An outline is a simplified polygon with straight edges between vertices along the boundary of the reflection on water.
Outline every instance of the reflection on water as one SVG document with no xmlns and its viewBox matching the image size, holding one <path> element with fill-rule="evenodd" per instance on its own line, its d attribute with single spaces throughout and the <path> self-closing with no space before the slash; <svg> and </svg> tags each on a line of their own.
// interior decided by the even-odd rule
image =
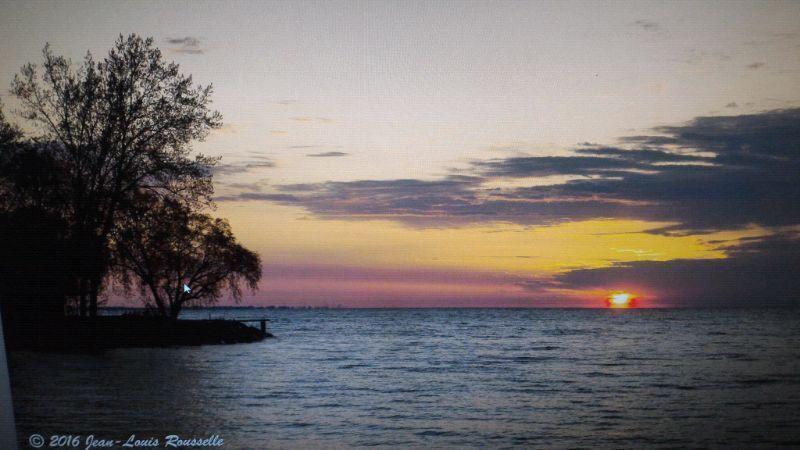
<svg viewBox="0 0 800 450">
<path fill-rule="evenodd" d="M 166 349 L 124 349 L 96 355 L 11 354 L 12 384 L 19 435 L 65 433 L 123 439 L 134 433 L 141 437 L 173 435 L 204 437 L 218 433 L 226 442 L 225 448 L 291 448 L 343 446 L 480 447 L 492 446 L 559 447 L 800 445 L 800 313 L 795 310 L 267 310 L 276 339 L 253 344 Z M 253 316 L 253 311 L 230 310 L 212 315 Z M 206 318 L 209 312 L 191 311 Z"/>
</svg>

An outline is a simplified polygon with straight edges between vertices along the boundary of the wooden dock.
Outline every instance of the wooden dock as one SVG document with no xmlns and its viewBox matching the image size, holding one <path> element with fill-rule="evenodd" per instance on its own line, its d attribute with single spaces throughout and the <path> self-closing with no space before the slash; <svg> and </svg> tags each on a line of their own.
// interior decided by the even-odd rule
<svg viewBox="0 0 800 450">
<path fill-rule="evenodd" d="M 260 329 L 263 334 L 267 334 L 267 324 L 270 320 L 266 318 L 248 318 L 240 319 L 237 318 L 233 319 L 228 319 L 235 321 L 246 324 L 249 323 L 253 323 L 258 322 L 260 325 Z"/>
<path fill-rule="evenodd" d="M 251 317 L 239 318 L 217 317 L 213 317 L 210 313 L 207 319 L 199 319 L 195 318 L 191 319 L 181 319 L 184 320 L 226 320 L 238 322 L 245 324 L 252 323 L 259 323 L 261 332 L 264 334 L 267 334 L 267 322 L 270 322 L 270 319 L 263 317 Z"/>
</svg>

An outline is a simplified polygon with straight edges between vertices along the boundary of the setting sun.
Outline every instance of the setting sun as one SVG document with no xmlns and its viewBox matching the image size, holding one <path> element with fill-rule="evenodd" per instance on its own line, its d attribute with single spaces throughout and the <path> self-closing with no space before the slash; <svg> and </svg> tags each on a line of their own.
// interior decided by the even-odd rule
<svg viewBox="0 0 800 450">
<path fill-rule="evenodd" d="M 613 292 L 607 297 L 606 302 L 608 307 L 613 308 L 629 308 L 634 306 L 636 298 L 633 294 L 626 292 Z"/>
</svg>

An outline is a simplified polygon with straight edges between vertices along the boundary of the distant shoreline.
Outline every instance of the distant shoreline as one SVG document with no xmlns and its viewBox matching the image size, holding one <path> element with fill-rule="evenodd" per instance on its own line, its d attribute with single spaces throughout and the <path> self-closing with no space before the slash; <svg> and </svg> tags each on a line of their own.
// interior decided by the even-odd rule
<svg viewBox="0 0 800 450">
<path fill-rule="evenodd" d="M 610 308 L 603 306 L 592 307 L 576 306 L 563 306 L 559 307 L 549 306 L 544 307 L 532 306 L 528 307 L 510 306 L 419 306 L 409 307 L 397 306 L 375 307 L 341 306 L 254 306 L 249 305 L 241 306 L 221 306 L 189 307 L 183 308 L 183 311 L 234 310 L 488 310 L 492 309 L 501 310 L 605 310 L 625 311 L 646 310 L 749 310 L 778 309 L 793 310 L 800 309 L 800 304 L 794 305 L 747 305 L 725 306 L 684 306 L 650 307 Z M 144 311 L 147 309 L 140 307 L 123 307 L 113 306 L 98 309 L 102 311 Z"/>
</svg>

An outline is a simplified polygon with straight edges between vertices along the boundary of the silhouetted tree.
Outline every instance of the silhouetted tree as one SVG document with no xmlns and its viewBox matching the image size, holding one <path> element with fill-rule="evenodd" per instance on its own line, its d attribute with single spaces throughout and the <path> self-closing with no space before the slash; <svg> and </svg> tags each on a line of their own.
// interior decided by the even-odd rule
<svg viewBox="0 0 800 450">
<path fill-rule="evenodd" d="M 7 121 L 4 114 L 2 102 L 0 105 L 0 146 L 4 147 L 18 143 L 22 139 L 23 135 L 20 129 Z"/>
<path fill-rule="evenodd" d="M 65 181 L 63 165 L 53 158 L 47 144 L 25 142 L 19 129 L 9 124 L 0 109 L 0 299 L 6 324 L 15 324 L 17 328 L 39 326 L 63 316 L 66 296 L 75 291 L 75 270 L 79 262 L 72 259 L 74 242 L 71 238 L 69 227 L 60 211 L 64 201 Z"/>
<path fill-rule="evenodd" d="M 62 216 L 70 228 L 73 239 L 81 244 L 76 250 L 84 263 L 80 274 L 81 314 L 96 315 L 97 299 L 111 261 L 110 245 L 120 216 L 130 208 L 134 197 L 143 192 L 181 204 L 198 206 L 209 203 L 213 189 L 210 169 L 217 160 L 200 155 L 190 159 L 190 142 L 204 138 L 211 129 L 220 126 L 220 113 L 209 110 L 211 87 L 195 86 L 191 77 L 180 74 L 178 65 L 166 62 L 151 40 L 132 35 L 126 38 L 121 35 L 105 58 L 97 63 L 89 52 L 81 64 L 75 68 L 69 59 L 52 54 L 49 45 L 44 48 L 42 69 L 32 64 L 25 65 L 13 81 L 12 92 L 21 101 L 24 118 L 37 126 L 38 134 L 34 138 L 64 172 L 66 179 Z"/>
<path fill-rule="evenodd" d="M 228 291 L 235 300 L 240 300 L 242 292 L 241 284 L 254 290 L 261 275 L 260 259 L 257 254 L 246 249 L 236 242 L 227 221 L 192 211 L 181 203 L 171 199 L 143 195 L 138 198 L 138 205 L 119 228 L 120 235 L 115 239 L 115 253 L 123 285 L 138 287 L 146 306 L 156 308 L 161 315 L 176 319 L 185 304 L 204 305 L 215 303 L 224 292 Z M 184 285 L 190 286 L 191 292 L 185 292 Z"/>
</svg>

